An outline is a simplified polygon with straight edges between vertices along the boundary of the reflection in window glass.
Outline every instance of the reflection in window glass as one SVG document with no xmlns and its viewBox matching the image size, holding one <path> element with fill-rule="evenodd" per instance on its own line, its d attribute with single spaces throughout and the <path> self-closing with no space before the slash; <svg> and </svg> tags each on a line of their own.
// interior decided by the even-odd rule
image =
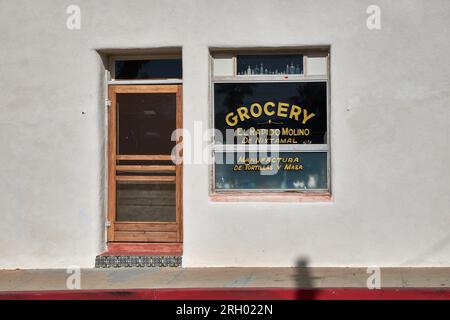
<svg viewBox="0 0 450 320">
<path fill-rule="evenodd" d="M 182 79 L 182 59 L 160 59 L 158 60 L 115 60 L 115 72 L 114 79 L 156 79 L 171 78 Z"/>
<path fill-rule="evenodd" d="M 174 183 L 168 183 L 164 184 L 158 183 L 117 183 L 117 198 L 116 221 L 141 221 L 164 222 L 176 222 L 176 191 Z"/>
<path fill-rule="evenodd" d="M 220 152 L 215 152 L 215 189 L 220 190 L 247 189 L 284 190 L 324 190 L 328 188 L 327 181 L 327 152 L 283 152 L 268 154 L 258 153 L 230 152 L 226 153 Z"/>
<path fill-rule="evenodd" d="M 297 54 L 291 54 L 287 55 L 237 55 L 237 75 L 282 75 L 287 74 L 298 75 L 303 74 L 303 55 Z"/>
</svg>

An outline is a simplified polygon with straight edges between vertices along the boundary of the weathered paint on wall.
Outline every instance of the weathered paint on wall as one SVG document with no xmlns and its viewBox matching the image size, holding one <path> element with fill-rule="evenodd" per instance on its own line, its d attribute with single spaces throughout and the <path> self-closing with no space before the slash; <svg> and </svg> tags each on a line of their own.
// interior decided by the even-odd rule
<svg viewBox="0 0 450 320">
<path fill-rule="evenodd" d="M 208 199 L 209 169 L 208 165 L 186 165 L 184 172 L 184 262 L 185 267 L 204 266 L 289 266 L 306 257 L 312 266 L 450 266 L 449 210 L 450 206 L 450 173 L 448 169 L 450 125 L 450 82 L 450 1 L 375 1 L 381 8 L 381 30 L 371 31 L 366 28 L 366 9 L 373 1 L 333 1 L 329 0 L 291 1 L 117 1 L 23 1 L 1 0 L 0 5 L 0 124 L 0 141 L 2 160 L 0 195 L 0 268 L 58 268 L 73 264 L 85 267 L 93 266 L 95 256 L 104 248 L 105 196 L 105 118 L 103 76 L 104 66 L 97 50 L 179 46 L 183 47 L 184 97 L 184 126 L 193 131 L 194 120 L 201 120 L 207 128 L 209 117 L 209 73 L 208 56 L 210 47 L 241 47 L 331 45 L 331 124 L 333 201 L 328 203 L 213 203 Z M 66 8 L 71 3 L 81 7 L 81 30 L 66 29 Z"/>
</svg>

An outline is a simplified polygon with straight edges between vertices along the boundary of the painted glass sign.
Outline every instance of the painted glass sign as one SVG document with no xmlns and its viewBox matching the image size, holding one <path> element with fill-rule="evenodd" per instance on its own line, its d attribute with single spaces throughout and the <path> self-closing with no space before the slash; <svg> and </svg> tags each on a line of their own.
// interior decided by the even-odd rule
<svg viewBox="0 0 450 320">
<path fill-rule="evenodd" d="M 222 143 L 228 145 L 224 150 L 215 152 L 215 190 L 328 190 L 327 151 L 318 145 L 327 145 L 327 81 L 310 81 L 308 82 L 250 82 L 214 83 L 214 126 L 222 135 L 220 142 L 217 138 L 220 134 L 216 133 L 216 144 Z M 269 146 L 284 146 L 290 149 L 265 148 Z M 317 145 L 304 149 L 303 144 Z"/>
<path fill-rule="evenodd" d="M 215 185 L 217 190 L 263 190 L 322 190 L 327 189 L 327 152 L 280 152 L 263 154 L 259 153 L 239 152 L 217 152 L 215 156 L 216 158 L 215 171 Z"/>
<path fill-rule="evenodd" d="M 303 55 L 299 54 L 287 54 L 283 55 L 237 55 L 237 75 L 242 76 L 249 75 L 253 76 L 264 75 L 299 75 L 303 74 Z"/>
<path fill-rule="evenodd" d="M 326 82 L 322 81 L 315 82 L 298 82 L 218 83 L 214 84 L 215 128 L 222 133 L 224 143 L 233 144 L 326 144 L 327 128 L 327 93 Z M 234 141 L 226 138 L 230 131 L 234 134 Z"/>
</svg>

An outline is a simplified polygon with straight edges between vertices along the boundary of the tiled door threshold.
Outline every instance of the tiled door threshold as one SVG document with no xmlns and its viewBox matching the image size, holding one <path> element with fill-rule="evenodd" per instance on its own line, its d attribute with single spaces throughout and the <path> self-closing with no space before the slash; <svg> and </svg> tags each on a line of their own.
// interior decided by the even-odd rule
<svg viewBox="0 0 450 320">
<path fill-rule="evenodd" d="M 101 256 L 101 255 L 96 257 L 95 266 L 97 268 L 130 268 L 163 267 L 181 267 L 182 263 L 182 256 L 154 255 L 111 255 Z"/>
<path fill-rule="evenodd" d="M 152 267 L 181 267 L 182 259 L 182 243 L 108 243 L 106 251 L 96 257 L 95 266 L 97 268 L 121 268 Z"/>
</svg>

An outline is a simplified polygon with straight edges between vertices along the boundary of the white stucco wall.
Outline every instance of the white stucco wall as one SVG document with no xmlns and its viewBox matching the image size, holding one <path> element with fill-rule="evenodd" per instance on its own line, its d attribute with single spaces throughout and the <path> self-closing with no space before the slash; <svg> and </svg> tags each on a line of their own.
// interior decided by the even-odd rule
<svg viewBox="0 0 450 320">
<path fill-rule="evenodd" d="M 324 0 L 247 1 L 243 0 L 175 1 L 109 1 L 0 0 L 0 148 L 2 157 L 0 175 L 0 268 L 59 268 L 73 264 L 85 267 L 93 267 L 95 256 L 104 248 L 105 186 L 105 117 L 102 61 L 96 50 L 179 46 L 183 47 L 184 97 L 184 126 L 192 131 L 194 120 L 201 120 L 207 128 L 210 110 L 208 99 L 208 56 L 210 47 L 241 47 L 331 45 L 331 126 L 333 203 L 211 203 L 208 197 L 209 169 L 207 165 L 186 165 L 184 172 L 184 266 L 292 266 L 300 258 L 307 258 L 310 266 L 450 266 L 450 172 L 449 168 L 450 146 L 450 1 Z M 70 3 L 81 6 L 82 21 L 81 30 L 71 31 L 66 28 L 66 8 Z M 366 7 L 377 3 L 381 8 L 382 28 L 378 32 L 366 29 Z"/>
</svg>

